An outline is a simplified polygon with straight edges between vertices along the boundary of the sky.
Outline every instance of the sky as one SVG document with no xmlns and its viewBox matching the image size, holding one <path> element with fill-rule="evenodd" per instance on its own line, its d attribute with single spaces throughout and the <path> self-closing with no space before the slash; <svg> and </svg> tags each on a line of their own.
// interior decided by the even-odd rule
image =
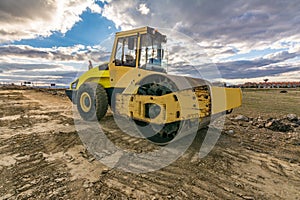
<svg viewBox="0 0 300 200">
<path fill-rule="evenodd" d="M 248 82 L 262 82 L 266 77 L 271 81 L 300 81 L 300 5 L 298 0 L 285 1 L 281 0 L 266 1 L 256 0 L 247 1 L 231 0 L 221 0 L 217 1 L 205 0 L 191 0 L 187 1 L 179 0 L 125 0 L 20 0 L 0 0 L 0 82 L 9 82 L 20 83 L 24 81 L 30 81 L 38 83 L 55 83 L 59 85 L 67 85 L 86 69 L 90 60 L 96 65 L 109 60 L 113 40 L 115 32 L 145 26 L 152 26 L 168 36 L 168 43 L 170 65 L 169 72 L 175 74 L 205 78 L 214 81 L 222 81 L 232 84 Z"/>
</svg>

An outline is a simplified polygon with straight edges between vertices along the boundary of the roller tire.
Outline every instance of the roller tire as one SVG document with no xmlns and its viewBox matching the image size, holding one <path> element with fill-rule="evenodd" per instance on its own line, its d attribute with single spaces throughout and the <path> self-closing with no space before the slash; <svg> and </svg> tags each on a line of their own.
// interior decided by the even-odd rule
<svg viewBox="0 0 300 200">
<path fill-rule="evenodd" d="M 77 96 L 77 109 L 81 117 L 86 121 L 90 121 L 101 120 L 105 115 L 107 111 L 108 107 L 108 99 L 107 94 L 104 88 L 100 85 L 99 84 L 90 82 L 91 83 L 85 83 L 81 85 L 78 91 Z"/>
</svg>

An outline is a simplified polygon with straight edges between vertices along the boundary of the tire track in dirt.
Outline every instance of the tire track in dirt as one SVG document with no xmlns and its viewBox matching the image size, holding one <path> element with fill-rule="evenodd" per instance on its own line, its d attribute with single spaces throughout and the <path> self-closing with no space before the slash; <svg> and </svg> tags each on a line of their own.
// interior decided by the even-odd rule
<svg viewBox="0 0 300 200">
<path fill-rule="evenodd" d="M 241 166 L 234 163 L 239 163 L 244 165 L 256 163 L 258 168 L 262 168 L 261 163 L 260 152 L 266 152 L 275 147 L 276 145 L 272 143 L 268 143 L 267 140 L 258 144 L 250 139 L 243 139 L 242 144 L 237 142 L 237 138 L 232 138 L 222 135 L 219 144 L 208 157 L 200 161 L 196 164 L 190 162 L 191 158 L 197 156 L 197 151 L 201 147 L 198 145 L 193 145 L 189 151 L 181 158 L 170 166 L 155 172 L 144 175 L 142 177 L 132 174 L 118 173 L 113 170 L 102 182 L 108 185 L 110 189 L 117 190 L 121 193 L 127 194 L 136 189 L 151 188 L 151 191 L 147 190 L 142 190 L 150 195 L 154 193 L 158 194 L 167 198 L 173 198 L 178 197 L 188 199 L 192 197 L 197 198 L 222 199 L 266 199 L 273 198 L 278 199 L 279 196 L 274 191 L 268 192 L 263 191 L 261 187 L 268 184 L 263 181 L 263 177 L 259 177 L 259 172 L 255 177 L 256 172 L 244 174 L 234 167 Z M 114 131 L 110 139 L 114 142 L 119 143 L 123 142 L 123 146 L 127 145 L 126 149 L 138 149 L 138 145 L 131 147 L 134 143 L 129 142 L 128 136 L 124 136 L 121 131 L 115 131 L 118 127 L 114 127 Z M 276 167 L 281 169 L 281 173 L 275 172 L 275 176 L 289 177 L 284 175 L 283 171 L 288 169 L 280 164 Z M 265 164 L 271 168 L 274 164 L 274 159 Z M 197 144 L 201 144 L 201 140 L 204 136 L 198 136 L 200 140 L 196 138 Z M 237 145 L 231 146 L 232 141 Z M 271 169 L 267 173 L 274 173 Z M 194 180 L 195 176 L 199 179 Z M 295 174 L 289 174 L 290 177 Z M 203 170 L 200 169 L 203 165 Z M 294 194 L 297 191 L 293 190 Z M 126 184 L 131 186 L 125 186 Z"/>
<path fill-rule="evenodd" d="M 300 194 L 298 190 L 300 181 L 299 150 L 298 146 L 284 142 L 288 136 L 281 134 L 274 142 L 272 136 L 273 132 L 262 129 L 261 135 L 254 139 L 255 129 L 246 129 L 241 126 L 235 130 L 236 134 L 232 135 L 222 134 L 217 144 L 210 154 L 202 159 L 198 159 L 198 153 L 204 138 L 203 130 L 199 132 L 193 143 L 183 156 L 168 166 L 157 171 L 140 174 L 128 173 L 115 169 L 103 170 L 105 166 L 97 162 L 84 148 L 74 128 L 70 103 L 65 99 L 54 97 L 49 94 L 31 91 L 12 91 L 10 97 L 8 91 L 0 91 L 0 107 L 7 109 L 0 116 L 29 115 L 28 119 L 29 127 L 12 127 L 5 124 L 0 128 L 5 131 L 5 137 L 0 137 L 0 196 L 9 199 L 123 199 L 262 199 L 296 199 Z M 129 151 L 137 153 L 154 151 L 160 148 L 145 140 L 129 136 L 120 130 L 114 121 L 112 114 L 108 113 L 101 123 L 106 136 L 118 146 Z M 16 110 L 9 114 L 14 104 L 7 104 L 3 101 L 8 98 L 15 103 L 19 102 Z M 150 166 L 154 164 L 146 160 L 144 164 Z M 7 123 L 11 123 L 12 119 L 8 119 Z M 33 106 L 28 106 L 31 102 Z M 16 120 L 21 120 L 20 116 Z"/>
<path fill-rule="evenodd" d="M 11 92 L 7 91 L 1 91 L 0 96 L 0 106 L 5 112 L 1 115 L 10 116 L 16 114 L 20 115 L 16 120 L 1 120 L 1 126 L 7 133 L 12 132 L 18 132 L 0 140 L 0 156 L 6 158 L 0 162 L 1 183 L 5 183 L 5 186 L 1 184 L 0 189 L 0 193 L 1 199 L 26 199 L 30 198 L 35 199 L 54 199 L 66 197 L 66 195 L 70 195 L 72 182 L 70 180 L 70 174 L 64 159 L 55 159 L 49 160 L 49 156 L 58 152 L 66 152 L 70 148 L 81 143 L 79 138 L 76 132 L 64 132 L 56 131 L 42 132 L 42 134 L 35 133 L 29 134 L 25 130 L 40 124 L 47 124 L 49 120 L 56 119 L 63 125 L 71 120 L 67 117 L 61 116 L 59 111 L 52 111 L 45 113 L 50 117 L 45 120 L 40 120 L 38 111 L 43 106 L 43 109 L 47 109 L 43 105 L 24 96 L 22 91 Z M 6 104 L 10 101 L 19 101 L 17 108 L 12 104 Z M 30 117 L 24 117 L 24 115 L 30 115 Z M 30 126 L 23 126 L 30 123 Z M 13 112 L 8 112 L 13 109 Z"/>
<path fill-rule="evenodd" d="M 230 146 L 222 148 L 218 146 L 204 159 L 191 163 L 190 158 L 194 157 L 199 152 L 188 151 L 187 154 L 169 166 L 158 171 L 149 173 L 141 176 L 128 173 L 127 174 L 113 171 L 101 181 L 123 194 L 129 191 L 144 188 L 151 188 L 151 191 L 147 190 L 142 190 L 150 195 L 154 193 L 170 198 L 175 198 L 175 196 L 188 199 L 192 197 L 198 198 L 221 199 L 267 199 L 272 198 L 279 199 L 275 191 L 266 192 L 262 190 L 262 186 L 267 185 L 262 177 L 256 172 L 248 173 L 244 174 L 245 171 L 240 172 L 236 167 L 255 163 L 260 171 L 263 166 L 263 158 L 261 154 L 256 151 L 247 150 L 247 147 L 242 145 L 237 148 Z M 285 165 L 282 160 L 275 161 L 275 159 L 265 160 L 268 170 L 267 172 L 270 177 L 274 176 L 278 178 L 297 177 L 295 170 L 292 170 L 292 166 Z M 223 146 L 222 141 L 227 139 L 226 136 L 221 139 L 220 145 Z M 266 144 L 265 147 L 267 150 L 271 145 Z M 298 178 L 296 178 L 294 184 L 297 185 Z M 131 186 L 129 187 L 122 186 L 126 184 Z M 192 147 L 192 149 L 200 149 L 197 147 Z M 260 148 L 265 146 L 261 143 Z M 292 190 L 294 195 L 296 190 Z M 223 143 L 227 144 L 227 140 Z M 202 165 L 204 168 L 200 169 Z M 125 136 L 123 140 L 127 138 Z"/>
</svg>

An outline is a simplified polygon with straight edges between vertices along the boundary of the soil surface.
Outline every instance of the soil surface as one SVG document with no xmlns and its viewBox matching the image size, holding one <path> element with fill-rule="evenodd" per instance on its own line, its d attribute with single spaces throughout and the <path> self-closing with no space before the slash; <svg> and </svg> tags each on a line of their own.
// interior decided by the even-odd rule
<svg viewBox="0 0 300 200">
<path fill-rule="evenodd" d="M 168 166 L 157 171 L 141 174 L 128 173 L 115 169 L 111 169 L 94 159 L 82 144 L 74 125 L 72 105 L 63 91 L 9 88 L 0 88 L 0 199 L 247 199 L 300 199 L 300 130 L 297 119 L 292 122 L 285 118 L 285 114 L 294 113 L 299 117 L 300 90 L 291 90 L 286 94 L 282 94 L 277 91 L 244 91 L 244 105 L 227 116 L 224 130 L 214 149 L 204 158 L 200 159 L 198 155 L 205 129 L 200 131 L 192 145 L 183 156 Z M 103 120 L 102 125 L 108 136 L 119 145 L 137 152 L 146 146 L 150 148 L 157 148 L 145 141 L 140 145 L 133 139 L 127 136 L 116 126 L 112 115 L 110 111 Z M 289 129 L 282 131 L 274 127 L 279 123 L 286 125 Z M 285 102 L 286 109 L 280 106 L 280 102 Z"/>
</svg>

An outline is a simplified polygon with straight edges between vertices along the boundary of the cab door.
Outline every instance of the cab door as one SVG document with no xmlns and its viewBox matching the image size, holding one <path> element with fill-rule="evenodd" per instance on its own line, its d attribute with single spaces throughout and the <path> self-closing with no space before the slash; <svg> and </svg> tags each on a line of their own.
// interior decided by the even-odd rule
<svg viewBox="0 0 300 200">
<path fill-rule="evenodd" d="M 139 43 L 139 38 L 137 34 L 133 35 L 116 38 L 114 46 L 115 47 L 110 61 L 110 78 L 111 86 L 114 87 L 117 85 L 124 88 L 128 86 L 129 80 L 124 82 L 124 84 L 120 84 L 119 81 L 125 74 L 132 70 L 137 70 L 139 54 L 139 49 L 138 51 Z"/>
</svg>

